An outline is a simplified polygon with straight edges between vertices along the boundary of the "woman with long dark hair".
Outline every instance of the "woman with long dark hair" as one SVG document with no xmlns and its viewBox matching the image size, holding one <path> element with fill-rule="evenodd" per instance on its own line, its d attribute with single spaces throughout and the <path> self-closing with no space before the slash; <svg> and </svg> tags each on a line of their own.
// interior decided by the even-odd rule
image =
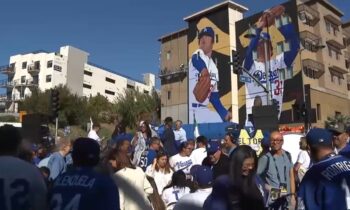
<svg viewBox="0 0 350 210">
<path fill-rule="evenodd" d="M 246 145 L 242 145 L 237 148 L 232 155 L 232 159 L 230 161 L 230 168 L 229 175 L 232 186 L 230 197 L 230 201 L 231 209 L 248 210 L 254 209 L 255 210 L 265 209 L 265 200 L 266 194 L 264 190 L 264 185 L 260 178 L 256 175 L 257 167 L 257 156 L 255 151 L 251 147 Z"/>
<path fill-rule="evenodd" d="M 132 161 L 133 165 L 139 165 L 140 159 L 142 154 L 147 148 L 150 142 L 150 140 L 152 136 L 152 132 L 148 123 L 144 121 L 143 120 L 140 124 L 140 130 L 137 132 L 136 133 L 131 143 L 134 148 L 135 148 Z"/>
<path fill-rule="evenodd" d="M 190 193 L 190 189 L 187 184 L 186 176 L 184 172 L 180 170 L 174 173 L 173 172 L 171 183 L 165 187 L 162 194 L 162 198 L 165 204 L 166 204 L 167 210 L 172 210 L 179 199 L 183 196 L 189 193 Z"/>
<path fill-rule="evenodd" d="M 146 175 L 147 175 L 153 178 L 156 184 L 158 191 L 159 194 L 161 195 L 165 186 L 167 186 L 171 181 L 173 173 L 169 163 L 169 159 L 165 152 L 159 152 L 154 160 L 153 164 L 149 165 L 146 170 Z"/>
<path fill-rule="evenodd" d="M 131 141 L 133 137 L 132 136 L 131 134 L 126 132 L 126 127 L 124 123 L 122 122 L 118 123 L 117 123 L 111 137 L 111 144 L 114 144 L 118 142 L 123 140 L 127 140 Z"/>
<path fill-rule="evenodd" d="M 237 147 L 231 156 L 229 174 L 228 176 L 225 175 L 218 177 L 214 183 L 212 194 L 207 199 L 204 204 L 203 209 L 208 210 L 214 210 L 218 209 L 227 210 L 265 210 L 266 193 L 264 190 L 264 185 L 260 178 L 256 175 L 257 167 L 257 156 L 255 151 L 249 146 L 244 145 Z"/>
</svg>

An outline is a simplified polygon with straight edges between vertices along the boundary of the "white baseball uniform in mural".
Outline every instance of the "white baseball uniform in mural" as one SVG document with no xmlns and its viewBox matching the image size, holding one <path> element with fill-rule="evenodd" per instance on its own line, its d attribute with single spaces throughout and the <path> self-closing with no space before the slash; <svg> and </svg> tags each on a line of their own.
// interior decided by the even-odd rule
<svg viewBox="0 0 350 210">
<path fill-rule="evenodd" d="M 194 66 L 191 58 L 189 65 L 189 122 L 193 122 L 193 114 L 195 114 L 196 121 L 199 123 L 208 122 L 218 122 L 222 121 L 221 117 L 215 109 L 209 110 L 208 106 L 210 102 L 210 96 L 212 92 L 218 92 L 218 87 L 217 87 L 219 80 L 219 76 L 217 67 L 213 59 L 204 54 L 204 53 L 200 48 L 193 53 L 193 56 L 197 56 L 201 58 L 205 63 L 210 75 L 211 81 L 211 92 L 203 103 L 198 102 L 193 94 L 193 90 L 198 80 L 200 73 Z"/>
</svg>

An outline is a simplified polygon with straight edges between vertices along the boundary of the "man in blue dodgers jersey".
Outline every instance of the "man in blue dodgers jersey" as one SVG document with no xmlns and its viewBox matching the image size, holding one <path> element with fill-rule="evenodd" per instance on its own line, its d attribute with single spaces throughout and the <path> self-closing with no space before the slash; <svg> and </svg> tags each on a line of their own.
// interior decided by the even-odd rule
<svg viewBox="0 0 350 210">
<path fill-rule="evenodd" d="M 218 88 L 219 78 L 219 72 L 217 68 L 217 64 L 213 61 L 212 57 L 212 51 L 214 43 L 214 38 L 215 34 L 213 28 L 209 27 L 204 27 L 200 32 L 198 36 L 199 40 L 199 49 L 194 52 L 191 59 L 189 63 L 189 110 L 190 122 L 194 120 L 192 118 L 194 115 L 198 123 L 209 122 L 218 122 L 227 121 L 231 119 L 231 113 L 227 111 L 221 102 Z M 208 72 L 210 76 L 210 92 L 207 98 L 202 102 L 197 101 L 195 95 L 194 97 L 193 91 L 200 76 L 203 72 Z M 208 108 L 209 102 L 212 104 L 215 110 L 211 110 Z"/>
<path fill-rule="evenodd" d="M 294 24 L 290 22 L 290 17 L 286 14 L 282 16 L 285 10 L 284 6 L 279 5 L 264 12 L 260 18 L 256 25 L 256 36 L 250 39 L 250 42 L 246 52 L 243 68 L 249 70 L 250 74 L 257 78 L 264 85 L 266 85 L 265 65 L 265 61 L 268 60 L 269 70 L 270 68 L 269 79 L 271 86 L 270 90 L 272 94 L 272 98 L 277 100 L 281 107 L 283 100 L 283 96 L 284 78 L 281 78 L 279 71 L 287 68 L 291 68 L 293 62 L 298 52 L 299 44 L 298 32 L 295 29 Z M 252 107 L 257 103 L 262 103 L 262 105 L 266 105 L 266 94 L 263 89 L 255 82 L 245 83 L 247 96 L 246 99 L 246 126 L 250 127 L 254 125 L 248 120 L 248 115 L 252 113 Z M 271 27 L 272 25 L 276 26 L 285 39 L 285 43 L 289 43 L 289 50 L 281 53 L 272 58 L 273 51 L 270 34 L 262 31 L 265 28 Z M 275 19 L 282 19 L 282 24 L 279 26 L 275 23 Z M 257 54 L 257 59 L 254 59 L 253 53 Z M 265 56 L 265 52 L 270 53 Z"/>
<path fill-rule="evenodd" d="M 340 155 L 335 155 L 332 146 L 332 135 L 328 130 L 317 128 L 315 128 L 310 130 L 306 136 L 311 158 L 314 163 L 305 175 L 299 189 L 298 196 L 298 210 L 343 210 L 350 209 L 350 194 L 349 190 L 350 184 L 350 159 L 347 158 Z"/>
<path fill-rule="evenodd" d="M 99 161 L 100 149 L 99 144 L 95 140 L 88 138 L 79 138 L 74 142 L 72 155 L 74 168 L 58 177 L 55 182 L 51 193 L 50 194 L 50 209 L 55 210 L 67 209 L 84 210 L 94 210 L 98 209 L 109 210 L 120 210 L 118 189 L 112 178 L 107 175 L 96 172 L 93 167 L 97 165 Z"/>
</svg>

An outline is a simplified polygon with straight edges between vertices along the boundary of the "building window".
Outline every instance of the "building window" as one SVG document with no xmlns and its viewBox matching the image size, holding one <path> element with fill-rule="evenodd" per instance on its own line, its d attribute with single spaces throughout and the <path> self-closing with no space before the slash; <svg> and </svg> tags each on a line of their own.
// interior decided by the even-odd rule
<svg viewBox="0 0 350 210">
<path fill-rule="evenodd" d="M 53 61 L 51 60 L 47 62 L 47 68 L 51 68 L 53 65 Z"/>
<path fill-rule="evenodd" d="M 87 84 L 83 83 L 83 88 L 91 89 L 92 86 Z"/>
<path fill-rule="evenodd" d="M 328 33 L 331 33 L 331 24 L 327 21 L 325 21 L 326 25 L 326 29 Z"/>
<path fill-rule="evenodd" d="M 144 91 L 145 94 L 149 94 L 149 91 L 145 90 Z"/>
<path fill-rule="evenodd" d="M 283 15 L 281 19 L 282 19 L 282 25 L 286 25 L 290 23 L 291 22 L 289 16 L 287 15 Z"/>
<path fill-rule="evenodd" d="M 26 69 L 27 67 L 27 62 L 22 62 L 22 69 Z"/>
<path fill-rule="evenodd" d="M 329 57 L 332 57 L 332 51 L 331 47 L 328 46 L 328 49 Z"/>
<path fill-rule="evenodd" d="M 341 116 L 341 112 L 335 111 L 335 118 L 337 118 Z"/>
<path fill-rule="evenodd" d="M 275 19 L 275 23 L 277 28 L 281 27 L 283 23 L 282 24 L 282 19 L 280 16 Z"/>
<path fill-rule="evenodd" d="M 316 71 L 311 68 L 304 67 L 304 71 L 305 75 L 306 76 L 313 79 L 316 79 Z"/>
<path fill-rule="evenodd" d="M 135 89 L 135 87 L 131 85 L 127 84 L 127 89 Z"/>
<path fill-rule="evenodd" d="M 166 56 L 166 60 L 170 60 L 171 56 L 171 51 L 169 51 L 171 50 L 167 51 Z"/>
<path fill-rule="evenodd" d="M 336 78 L 336 76 L 332 74 L 331 75 L 331 82 L 334 83 Z"/>
<path fill-rule="evenodd" d="M 252 53 L 253 57 L 253 60 L 257 60 L 258 59 L 257 55 L 257 51 L 255 50 L 254 49 Z"/>
<path fill-rule="evenodd" d="M 62 71 L 62 67 L 57 65 L 54 65 L 53 69 L 56 71 L 62 72 L 60 71 Z"/>
<path fill-rule="evenodd" d="M 115 95 L 115 92 L 107 90 L 105 90 L 105 93 L 111 95 Z"/>
<path fill-rule="evenodd" d="M 84 70 L 84 75 L 91 76 L 92 76 L 92 72 Z"/>
<path fill-rule="evenodd" d="M 26 76 L 21 76 L 21 82 L 22 84 L 26 82 Z"/>
<path fill-rule="evenodd" d="M 219 41 L 219 35 L 217 33 L 215 37 L 215 42 L 218 43 Z"/>
<path fill-rule="evenodd" d="M 340 53 L 339 52 L 335 52 L 336 58 L 336 60 L 339 60 L 340 58 Z"/>
<path fill-rule="evenodd" d="M 321 105 L 319 104 L 318 103 L 316 108 L 317 116 L 317 120 L 321 120 Z"/>
<path fill-rule="evenodd" d="M 171 91 L 168 91 L 167 94 L 168 101 L 169 100 L 171 99 Z"/>
<path fill-rule="evenodd" d="M 342 85 L 342 80 L 339 76 L 338 78 L 338 84 L 341 85 Z"/>
<path fill-rule="evenodd" d="M 104 79 L 108 82 L 115 84 L 115 80 L 107 77 Z"/>
<path fill-rule="evenodd" d="M 345 65 L 348 70 L 350 67 L 350 60 L 345 60 Z"/>
<path fill-rule="evenodd" d="M 348 83 L 347 86 L 348 91 L 350 91 L 350 83 Z"/>
<path fill-rule="evenodd" d="M 277 54 L 280 54 L 284 52 L 284 42 L 278 42 L 277 45 Z"/>
<path fill-rule="evenodd" d="M 51 82 L 52 76 L 53 75 L 46 75 L 46 80 L 47 84 L 49 82 Z"/>
</svg>

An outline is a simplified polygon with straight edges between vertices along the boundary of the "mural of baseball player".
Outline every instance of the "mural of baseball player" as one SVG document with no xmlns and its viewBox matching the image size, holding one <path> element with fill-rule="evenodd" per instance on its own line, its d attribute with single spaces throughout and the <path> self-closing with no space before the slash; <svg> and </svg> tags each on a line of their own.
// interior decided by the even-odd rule
<svg viewBox="0 0 350 210">
<path fill-rule="evenodd" d="M 270 88 L 272 99 L 276 99 L 279 103 L 279 107 L 280 113 L 283 100 L 284 82 L 284 78 L 281 78 L 280 71 L 291 67 L 299 49 L 299 36 L 294 26 L 289 17 L 285 12 L 285 8 L 283 5 L 279 5 L 264 12 L 255 25 L 256 35 L 250 39 L 249 45 L 247 49 L 243 66 L 264 85 L 266 86 L 268 79 L 270 83 Z M 252 108 L 254 105 L 254 99 L 260 99 L 258 104 L 267 105 L 267 96 L 262 87 L 261 87 L 255 82 L 245 83 L 246 91 L 246 126 L 249 127 L 253 124 L 248 120 L 248 115 L 252 113 Z M 289 44 L 289 50 L 281 53 L 273 57 L 273 50 L 271 36 L 273 37 L 273 34 L 268 33 L 270 26 L 275 26 L 284 38 L 284 42 Z M 275 24 L 275 20 L 283 16 L 286 21 L 278 27 Z M 265 60 L 269 66 L 269 78 L 266 79 L 265 69 Z M 257 58 L 255 60 L 253 55 L 256 51 Z M 264 27 L 267 30 L 263 31 Z"/>
<path fill-rule="evenodd" d="M 193 53 L 189 63 L 189 113 L 190 119 L 193 115 L 198 123 L 219 122 L 227 121 L 231 119 L 231 114 L 223 105 L 220 100 L 219 90 L 218 92 L 219 73 L 216 64 L 211 57 L 214 43 L 214 36 L 215 34 L 213 28 L 209 27 L 205 27 L 200 32 L 198 36 L 199 42 L 199 48 Z M 211 104 L 214 108 L 213 110 L 208 107 Z"/>
</svg>

